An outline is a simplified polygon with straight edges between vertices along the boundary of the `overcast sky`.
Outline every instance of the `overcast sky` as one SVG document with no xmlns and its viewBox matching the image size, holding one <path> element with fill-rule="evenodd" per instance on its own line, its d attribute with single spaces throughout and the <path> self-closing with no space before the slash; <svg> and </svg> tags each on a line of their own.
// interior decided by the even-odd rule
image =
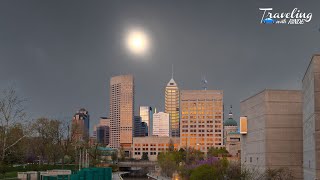
<svg viewBox="0 0 320 180">
<path fill-rule="evenodd" d="M 85 107 L 91 115 L 91 126 L 97 122 L 100 116 L 109 116 L 109 80 L 111 76 L 122 74 L 133 74 L 135 78 L 135 103 L 136 115 L 139 105 L 156 106 L 159 110 L 164 110 L 164 89 L 171 76 L 171 64 L 174 64 L 174 78 L 181 89 L 201 89 L 201 77 L 205 75 L 208 82 L 208 89 L 224 90 L 224 103 L 227 110 L 232 103 L 235 116 L 238 120 L 240 101 L 266 88 L 287 89 L 300 89 L 302 78 L 312 55 L 320 52 L 320 34 L 319 30 L 320 20 L 320 1 L 256 1 L 206 1 L 143 0 L 88 1 L 66 1 L 62 0 L 48 1 L 44 0 L 29 1 L 0 0 L 0 89 L 15 85 L 20 95 L 28 99 L 27 106 L 29 115 L 34 118 L 45 117 L 70 119 L 79 108 Z M 266 25 L 260 24 L 262 13 L 258 7 L 271 7 L 278 12 L 290 12 L 295 7 L 313 15 L 311 22 L 304 25 Z M 152 46 L 149 56 L 142 58 L 130 55 L 124 45 L 124 33 L 132 26 L 140 26 L 152 37 Z"/>
</svg>

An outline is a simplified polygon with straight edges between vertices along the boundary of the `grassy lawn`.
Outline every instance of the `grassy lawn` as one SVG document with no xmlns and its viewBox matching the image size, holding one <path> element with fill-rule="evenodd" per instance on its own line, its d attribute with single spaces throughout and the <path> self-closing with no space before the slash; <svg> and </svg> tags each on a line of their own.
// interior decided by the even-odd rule
<svg viewBox="0 0 320 180">
<path fill-rule="evenodd" d="M 8 172 L 4 175 L 6 176 L 0 175 L 0 179 L 9 178 L 13 178 L 17 177 L 17 171 L 11 171 L 13 172 Z"/>
</svg>

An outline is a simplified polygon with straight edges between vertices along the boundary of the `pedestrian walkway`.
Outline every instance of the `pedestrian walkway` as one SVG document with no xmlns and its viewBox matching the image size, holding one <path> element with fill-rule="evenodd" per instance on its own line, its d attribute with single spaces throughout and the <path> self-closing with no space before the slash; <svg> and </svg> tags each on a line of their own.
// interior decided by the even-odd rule
<svg viewBox="0 0 320 180">
<path fill-rule="evenodd" d="M 127 172 L 113 172 L 112 175 L 112 180 L 123 180 L 123 177 L 122 179 L 121 175 L 129 173 Z"/>
<path fill-rule="evenodd" d="M 147 176 L 156 180 L 171 180 L 171 178 L 162 176 L 159 176 L 149 173 L 148 172 Z"/>
</svg>

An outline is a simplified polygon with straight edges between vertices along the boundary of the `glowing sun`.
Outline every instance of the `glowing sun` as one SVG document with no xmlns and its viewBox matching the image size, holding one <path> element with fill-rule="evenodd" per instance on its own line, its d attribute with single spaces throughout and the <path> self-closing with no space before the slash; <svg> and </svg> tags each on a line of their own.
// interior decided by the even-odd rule
<svg viewBox="0 0 320 180">
<path fill-rule="evenodd" d="M 134 29 L 127 32 L 126 39 L 125 38 L 127 49 L 132 53 L 138 55 L 144 55 L 148 52 L 149 48 L 149 39 L 148 35 L 143 31 L 138 29 Z"/>
</svg>

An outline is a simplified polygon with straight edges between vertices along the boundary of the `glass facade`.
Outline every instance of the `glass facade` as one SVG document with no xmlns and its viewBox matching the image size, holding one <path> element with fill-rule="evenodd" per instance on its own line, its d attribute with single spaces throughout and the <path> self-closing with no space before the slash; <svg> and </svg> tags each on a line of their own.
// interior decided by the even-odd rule
<svg viewBox="0 0 320 180">
<path fill-rule="evenodd" d="M 180 119 L 179 110 L 180 112 L 179 105 L 179 89 L 177 85 L 173 79 L 171 79 L 167 85 L 165 91 L 165 113 L 168 113 L 170 118 L 170 136 L 173 137 L 179 137 L 180 135 Z"/>
<path fill-rule="evenodd" d="M 152 133 L 152 108 L 148 106 L 140 106 L 140 112 L 141 122 L 142 122 L 146 123 L 148 130 L 146 134 L 144 135 L 146 136 L 150 135 L 151 137 Z"/>
<path fill-rule="evenodd" d="M 109 143 L 109 127 L 107 126 L 101 126 L 97 127 L 96 131 L 97 135 L 96 137 L 97 139 L 97 143 L 105 145 L 108 145 Z"/>
<path fill-rule="evenodd" d="M 215 90 L 185 90 L 181 92 L 180 102 L 181 110 L 181 139 L 180 143 L 181 147 L 191 147 L 202 151 L 206 153 L 210 147 L 223 147 L 223 93 L 224 92 Z"/>
</svg>

